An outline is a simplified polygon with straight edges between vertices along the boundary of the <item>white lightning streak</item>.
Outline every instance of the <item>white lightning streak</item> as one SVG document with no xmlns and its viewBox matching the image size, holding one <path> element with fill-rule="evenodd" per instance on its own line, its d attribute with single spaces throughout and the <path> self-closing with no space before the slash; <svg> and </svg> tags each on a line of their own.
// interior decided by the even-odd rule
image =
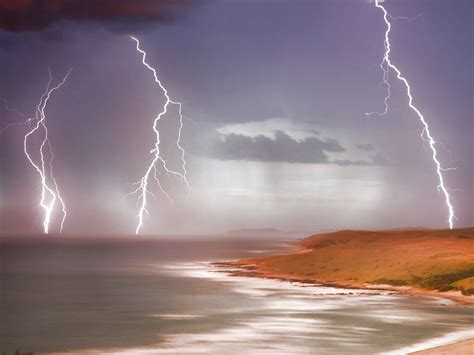
<svg viewBox="0 0 474 355">
<path fill-rule="evenodd" d="M 371 112 L 366 112 L 365 115 L 367 116 L 371 116 L 375 115 L 380 116 L 386 116 L 386 113 L 387 115 L 389 109 L 388 102 L 391 96 L 391 85 L 388 79 L 389 70 L 388 67 L 388 62 L 386 62 L 386 58 L 384 55 L 383 59 L 379 65 L 383 73 L 381 85 L 382 84 L 386 86 L 386 95 L 384 99 L 384 110 L 381 112 L 377 111 Z M 387 48 L 387 44 L 385 42 L 384 44 L 386 53 L 391 50 L 389 49 L 391 48 Z"/>
<path fill-rule="evenodd" d="M 408 22 L 412 22 L 419 18 L 422 18 L 423 20 L 423 14 L 421 13 L 414 17 L 409 18 L 411 17 L 397 16 L 394 17 L 389 14 L 388 13 L 388 18 L 390 18 L 392 20 L 404 20 Z M 383 1 L 378 1 L 381 2 Z"/>
<path fill-rule="evenodd" d="M 140 207 L 138 215 L 138 223 L 135 232 L 137 235 L 143 227 L 143 223 L 144 213 L 148 214 L 147 205 L 147 197 L 150 192 L 148 189 L 148 182 L 151 177 L 155 180 L 158 186 L 168 200 L 173 201 L 166 192 L 161 184 L 157 175 L 157 170 L 156 163 L 161 162 L 164 169 L 167 173 L 179 176 L 184 182 L 188 190 L 188 197 L 191 190 L 189 182 L 187 178 L 187 174 L 185 158 L 185 152 L 180 143 L 181 139 L 181 133 L 183 126 L 183 118 L 181 108 L 181 103 L 171 99 L 167 90 L 159 79 L 157 73 L 156 69 L 149 65 L 146 59 L 147 53 L 141 49 L 139 39 L 133 36 L 129 36 L 136 44 L 136 50 L 142 55 L 142 64 L 153 73 L 154 79 L 164 94 L 166 100 L 161 111 L 155 119 L 153 123 L 153 129 L 156 139 L 154 147 L 151 151 L 153 158 L 145 172 L 144 176 L 138 182 L 139 187 L 131 194 L 138 193 L 139 195 Z M 182 167 L 183 173 L 178 172 L 168 168 L 167 163 L 160 155 L 160 133 L 158 127 L 158 122 L 167 112 L 169 104 L 178 105 L 179 125 L 178 136 L 176 144 L 181 153 Z"/>
<path fill-rule="evenodd" d="M 48 234 L 51 219 L 57 200 L 61 206 L 62 216 L 60 227 L 60 233 L 62 231 L 67 214 L 66 208 L 53 173 L 52 164 L 55 157 L 48 136 L 48 129 L 46 123 L 46 118 L 45 109 L 52 94 L 63 86 L 70 74 L 70 69 L 57 85 L 51 88 L 52 78 L 51 70 L 49 70 L 49 80 L 45 90 L 36 109 L 36 124 L 24 137 L 24 152 L 28 160 L 40 176 L 41 188 L 41 193 L 40 206 L 44 209 L 43 229 L 44 233 Z M 31 156 L 28 147 L 28 141 L 31 136 L 41 130 L 43 134 L 41 144 L 39 148 L 40 161 L 38 164 Z M 49 156 L 49 174 L 45 161 L 45 146 L 48 146 Z"/>
<path fill-rule="evenodd" d="M 411 88 L 406 78 L 402 75 L 400 70 L 391 62 L 390 55 L 391 50 L 389 36 L 391 29 L 391 24 L 388 18 L 392 18 L 381 4 L 384 0 L 375 0 L 375 6 L 383 12 L 383 17 L 387 27 L 385 34 L 384 44 L 385 50 L 384 56 L 380 66 L 383 72 L 383 81 L 387 87 L 387 94 L 384 100 L 385 106 L 385 110 L 382 112 L 370 112 L 365 114 L 369 116 L 375 114 L 383 116 L 388 112 L 388 101 L 390 97 L 390 85 L 388 81 L 388 73 L 391 68 L 396 74 L 397 78 L 405 85 L 408 98 L 408 106 L 415 112 L 423 126 L 422 137 L 423 140 L 423 135 L 427 138 L 432 154 L 432 158 L 435 164 L 439 183 L 437 189 L 443 193 L 448 211 L 448 220 L 449 228 L 452 229 L 453 227 L 455 217 L 454 210 L 451 200 L 452 199 L 446 187 L 442 171 L 447 170 L 442 168 L 440 161 L 438 159 L 438 154 L 436 148 L 437 143 L 432 136 L 428 124 L 420 111 L 413 103 L 413 98 L 411 92 Z"/>
</svg>

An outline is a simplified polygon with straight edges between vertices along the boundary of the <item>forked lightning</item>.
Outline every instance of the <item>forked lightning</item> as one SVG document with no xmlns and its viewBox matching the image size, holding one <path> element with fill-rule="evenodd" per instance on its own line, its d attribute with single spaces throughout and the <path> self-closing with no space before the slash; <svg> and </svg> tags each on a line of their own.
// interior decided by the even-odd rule
<svg viewBox="0 0 474 355">
<path fill-rule="evenodd" d="M 57 85 L 51 87 L 53 78 L 49 69 L 49 80 L 46 88 L 36 108 L 36 110 L 33 128 L 24 136 L 23 146 L 25 155 L 30 163 L 39 175 L 41 186 L 41 192 L 40 205 L 44 212 L 43 225 L 43 233 L 48 234 L 50 230 L 50 223 L 57 203 L 59 203 L 61 210 L 60 232 L 62 232 L 67 215 L 66 207 L 53 172 L 53 161 L 55 157 L 48 135 L 48 128 L 46 122 L 46 108 L 52 94 L 63 86 L 70 75 L 70 70 Z M 39 160 L 32 157 L 29 143 L 31 138 L 36 136 L 41 137 L 41 143 L 39 149 Z"/>
<path fill-rule="evenodd" d="M 368 116 L 374 115 L 385 116 L 388 111 L 388 104 L 391 94 L 391 86 L 388 80 L 388 76 L 390 69 L 394 71 L 397 78 L 404 84 L 408 98 L 408 105 L 415 113 L 419 119 L 423 127 L 422 134 L 421 133 L 422 138 L 428 142 L 432 155 L 432 159 L 435 164 L 438 181 L 438 191 L 442 192 L 444 196 L 445 202 L 448 212 L 448 220 L 449 228 L 452 229 L 454 225 L 455 216 L 453 206 L 451 201 L 452 199 L 445 184 L 445 181 L 442 172 L 449 169 L 442 168 L 440 161 L 439 161 L 436 147 L 437 143 L 431 134 L 429 126 L 423 115 L 417 107 L 413 103 L 413 99 L 409 82 L 402 74 L 398 67 L 393 64 L 390 58 L 391 47 L 390 40 L 391 23 L 389 19 L 397 19 L 390 16 L 386 9 L 381 4 L 384 0 L 375 0 L 375 6 L 382 11 L 384 21 L 387 27 L 386 27 L 384 43 L 385 51 L 380 67 L 383 72 L 383 82 L 388 90 L 384 100 L 384 110 L 381 112 L 369 112 L 365 114 Z"/>
<path fill-rule="evenodd" d="M 187 175 L 185 156 L 185 152 L 181 144 L 181 136 L 183 125 L 182 107 L 181 103 L 171 99 L 167 90 L 159 79 L 157 73 L 156 69 L 151 66 L 146 60 L 147 53 L 140 48 L 140 43 L 138 38 L 132 36 L 130 37 L 136 44 L 136 49 L 141 55 L 142 63 L 148 70 L 152 72 L 155 81 L 163 92 L 165 100 L 162 110 L 154 120 L 153 125 L 153 130 L 155 134 L 155 143 L 154 147 L 150 152 L 153 156 L 143 176 L 136 184 L 138 188 L 130 194 L 138 194 L 140 206 L 139 211 L 137 216 L 138 222 L 135 232 L 137 235 L 143 227 L 144 215 L 148 213 L 147 206 L 148 201 L 147 197 L 151 192 L 149 189 L 149 183 L 150 179 L 154 179 L 159 188 L 166 197 L 171 201 L 173 201 L 163 187 L 157 174 L 158 164 L 160 164 L 167 173 L 180 177 L 187 187 L 188 195 L 191 190 Z M 169 105 L 175 105 L 178 107 L 179 127 L 176 145 L 180 152 L 180 156 L 182 163 L 182 173 L 168 168 L 167 161 L 160 155 L 160 132 L 158 126 L 158 122 L 163 116 L 167 114 Z"/>
</svg>

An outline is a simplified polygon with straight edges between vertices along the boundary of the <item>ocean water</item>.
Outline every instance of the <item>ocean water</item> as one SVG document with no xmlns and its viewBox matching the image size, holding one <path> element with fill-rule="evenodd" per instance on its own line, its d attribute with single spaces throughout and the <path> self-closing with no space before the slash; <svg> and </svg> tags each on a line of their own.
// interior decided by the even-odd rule
<svg viewBox="0 0 474 355">
<path fill-rule="evenodd" d="M 264 251 L 278 252 L 290 248 L 282 241 L 218 238 L 209 241 L 202 238 L 182 239 L 161 238 L 154 240 L 139 238 L 47 238 L 41 237 L 0 239 L 0 351 L 9 352 L 20 351 L 44 354 L 160 354 L 164 353 L 245 354 L 369 354 L 389 353 L 400 354 L 473 337 L 474 308 L 456 305 L 449 301 L 436 298 L 407 296 L 378 291 L 360 291 L 252 278 L 228 276 L 225 269 L 213 267 L 210 262 L 260 255 Z"/>
</svg>

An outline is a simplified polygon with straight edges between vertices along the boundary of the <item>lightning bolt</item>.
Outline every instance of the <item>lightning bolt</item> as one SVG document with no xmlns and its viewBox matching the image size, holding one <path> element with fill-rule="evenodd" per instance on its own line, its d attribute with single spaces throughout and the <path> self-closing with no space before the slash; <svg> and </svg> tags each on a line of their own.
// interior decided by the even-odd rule
<svg viewBox="0 0 474 355">
<path fill-rule="evenodd" d="M 131 195 L 138 194 L 138 198 L 140 202 L 140 208 L 137 216 L 138 222 L 135 232 L 138 235 L 143 226 L 144 215 L 149 213 L 147 209 L 148 195 L 152 194 L 149 190 L 149 180 L 152 178 L 157 184 L 159 188 L 166 198 L 173 202 L 173 200 L 165 190 L 162 185 L 157 174 L 158 164 L 161 164 L 166 173 L 177 176 L 185 183 L 188 192 L 186 196 L 189 196 L 191 189 L 187 176 L 185 155 L 185 151 L 181 144 L 181 136 L 183 125 L 182 104 L 171 99 L 167 90 L 159 79 L 156 70 L 146 61 L 147 53 L 140 48 L 140 42 L 138 38 L 131 36 L 129 37 L 136 43 L 136 50 L 140 53 L 142 64 L 153 74 L 154 80 L 162 91 L 165 97 L 165 101 L 162 110 L 154 120 L 153 125 L 153 130 L 155 134 L 155 143 L 154 147 L 150 152 L 153 157 L 144 174 L 140 180 L 136 183 L 137 189 L 131 193 Z M 180 157 L 182 162 L 182 173 L 168 168 L 167 161 L 160 155 L 160 132 L 158 128 L 158 123 L 161 118 L 167 114 L 169 105 L 174 105 L 178 107 L 179 127 L 176 145 L 180 153 Z"/>
<path fill-rule="evenodd" d="M 59 190 L 58 185 L 53 173 L 53 161 L 55 157 L 48 135 L 48 128 L 46 124 L 46 115 L 45 111 L 52 94 L 64 85 L 70 74 L 70 69 L 58 84 L 52 87 L 52 73 L 49 69 L 49 80 L 39 103 L 36 108 L 35 119 L 36 122 L 32 129 L 25 134 L 23 145 L 25 154 L 29 162 L 39 175 L 41 186 L 41 194 L 40 205 L 44 212 L 43 225 L 43 230 L 45 234 L 49 233 L 51 218 L 58 201 L 61 207 L 62 216 L 60 224 L 60 233 L 62 231 L 67 214 L 66 206 Z M 29 143 L 30 137 L 35 135 L 42 137 L 39 149 L 39 162 L 30 155 Z M 49 159 L 46 159 L 48 155 Z"/>
<path fill-rule="evenodd" d="M 388 104 L 391 94 L 391 86 L 388 80 L 388 75 L 390 70 L 394 71 L 398 80 L 404 84 L 408 98 L 408 106 L 415 112 L 423 127 L 421 138 L 428 143 L 432 154 L 432 159 L 435 165 L 438 182 L 437 189 L 444 194 L 445 202 L 448 212 L 448 220 L 449 228 L 452 229 L 455 220 L 454 209 L 451 201 L 452 199 L 445 184 L 444 176 L 441 172 L 452 169 L 443 169 L 439 160 L 436 145 L 437 143 L 431 134 L 429 126 L 423 115 L 417 107 L 413 103 L 413 99 L 409 82 L 402 74 L 400 70 L 391 61 L 390 56 L 391 48 L 390 39 L 391 23 L 389 19 L 398 19 L 391 16 L 381 4 L 385 0 L 375 0 L 375 6 L 382 11 L 384 20 L 386 27 L 384 42 L 385 52 L 380 67 L 383 72 L 383 82 L 387 89 L 387 93 L 384 100 L 384 110 L 381 112 L 367 112 L 366 115 L 369 116 L 375 115 L 384 116 L 388 113 Z"/>
</svg>

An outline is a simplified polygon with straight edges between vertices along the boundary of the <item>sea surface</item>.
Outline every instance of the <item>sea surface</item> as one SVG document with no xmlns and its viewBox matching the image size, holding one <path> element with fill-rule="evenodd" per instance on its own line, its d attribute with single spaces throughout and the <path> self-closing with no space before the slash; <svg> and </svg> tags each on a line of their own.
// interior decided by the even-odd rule
<svg viewBox="0 0 474 355">
<path fill-rule="evenodd" d="M 367 354 L 391 353 L 400 354 L 473 337 L 474 308 L 458 305 L 443 299 L 392 294 L 386 292 L 352 290 L 227 275 L 224 269 L 214 267 L 209 262 L 259 256 L 265 252 L 279 253 L 290 248 L 288 242 L 227 237 L 206 239 L 196 237 L 187 239 L 172 237 L 150 238 L 82 238 L 37 236 L 33 237 L 0 239 L 0 351 L 11 353 L 18 351 L 40 354 L 160 354 L 164 353 L 247 354 Z"/>
</svg>

